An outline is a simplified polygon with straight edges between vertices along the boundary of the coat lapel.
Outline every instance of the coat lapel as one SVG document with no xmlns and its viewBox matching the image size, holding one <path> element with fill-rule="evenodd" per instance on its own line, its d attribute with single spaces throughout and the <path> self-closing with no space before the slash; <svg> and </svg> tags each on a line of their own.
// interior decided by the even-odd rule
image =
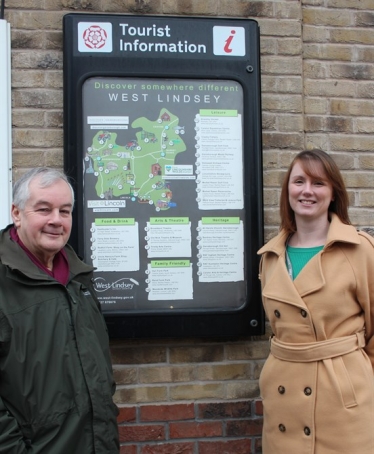
<svg viewBox="0 0 374 454">
<path fill-rule="evenodd" d="M 356 229 L 350 225 L 342 224 L 336 214 L 331 213 L 331 222 L 326 243 L 324 249 L 310 260 L 304 267 L 294 281 L 294 284 L 301 297 L 303 297 L 319 290 L 325 285 L 325 279 L 323 273 L 322 265 L 323 255 L 328 253 L 329 247 L 337 242 L 346 243 L 359 244 L 360 242 Z"/>
<path fill-rule="evenodd" d="M 323 251 L 321 251 L 308 262 L 301 271 L 293 282 L 296 289 L 300 296 L 303 297 L 319 290 L 325 285 L 325 279 L 323 275 L 321 263 Z"/>
<path fill-rule="evenodd" d="M 273 299 L 302 307 L 306 307 L 302 298 L 321 289 L 325 284 L 325 280 L 322 269 L 323 254 L 327 253 L 330 246 L 337 241 L 356 244 L 360 242 L 357 232 L 353 226 L 342 224 L 336 215 L 332 212 L 331 217 L 331 223 L 326 244 L 323 250 L 311 259 L 305 266 L 294 281 L 291 280 L 287 272 L 285 261 L 285 245 L 287 237 L 286 233 L 282 232 L 270 241 L 257 252 L 261 254 L 267 255 L 267 266 L 271 266 L 273 269 L 269 277 L 263 286 L 262 293 L 264 297 Z M 272 252 L 273 257 L 269 258 Z"/>
<path fill-rule="evenodd" d="M 272 274 L 267 280 L 262 290 L 263 297 L 302 307 L 306 307 L 300 296 L 293 282 L 288 274 L 285 262 L 285 257 L 283 254 L 277 257 L 274 257 L 275 263 Z"/>
</svg>

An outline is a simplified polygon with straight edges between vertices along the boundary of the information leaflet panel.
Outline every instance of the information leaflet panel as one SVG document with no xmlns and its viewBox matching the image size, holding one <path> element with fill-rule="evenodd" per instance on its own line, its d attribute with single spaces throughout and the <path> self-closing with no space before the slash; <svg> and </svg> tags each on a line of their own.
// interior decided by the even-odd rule
<svg viewBox="0 0 374 454">
<path fill-rule="evenodd" d="M 89 78 L 83 86 L 84 144 L 84 220 L 85 257 L 97 268 L 95 285 L 104 311 L 144 309 L 196 308 L 215 309 L 230 306 L 238 308 L 245 304 L 244 264 L 243 127 L 242 123 L 243 95 L 240 84 L 233 81 Z M 234 291 L 237 295 L 235 299 L 230 298 Z M 126 87 L 126 95 L 121 91 Z"/>
</svg>

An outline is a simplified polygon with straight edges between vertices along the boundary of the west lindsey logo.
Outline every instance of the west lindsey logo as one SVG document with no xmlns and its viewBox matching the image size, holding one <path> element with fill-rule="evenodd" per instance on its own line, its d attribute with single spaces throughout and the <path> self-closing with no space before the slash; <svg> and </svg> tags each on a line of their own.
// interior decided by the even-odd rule
<svg viewBox="0 0 374 454">
<path fill-rule="evenodd" d="M 107 282 L 103 277 L 99 277 L 94 280 L 94 285 L 97 292 L 100 293 L 110 290 L 124 291 L 133 289 L 134 285 L 140 285 L 135 279 L 129 278 L 123 278 L 113 282 Z"/>
</svg>

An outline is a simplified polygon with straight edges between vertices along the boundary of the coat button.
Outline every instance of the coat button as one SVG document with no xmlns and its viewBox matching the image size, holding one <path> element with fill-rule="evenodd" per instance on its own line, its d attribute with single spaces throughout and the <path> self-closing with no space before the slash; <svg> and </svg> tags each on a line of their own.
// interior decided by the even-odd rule
<svg viewBox="0 0 374 454">
<path fill-rule="evenodd" d="M 311 431 L 309 427 L 305 427 L 304 430 L 305 435 L 309 436 L 311 433 Z"/>
<path fill-rule="evenodd" d="M 287 431 L 286 430 L 285 426 L 283 424 L 279 424 L 279 426 L 278 426 L 280 431 L 283 432 Z"/>
<path fill-rule="evenodd" d="M 278 387 L 278 391 L 280 394 L 284 394 L 285 392 L 285 388 L 284 386 L 280 386 Z"/>
<path fill-rule="evenodd" d="M 304 390 L 304 394 L 307 396 L 310 396 L 312 393 L 312 389 L 310 387 L 306 387 Z"/>
<path fill-rule="evenodd" d="M 303 318 L 306 318 L 307 317 L 307 313 L 303 308 L 300 312 Z"/>
<path fill-rule="evenodd" d="M 279 311 L 277 310 L 274 311 L 275 317 L 280 318 L 281 315 Z"/>
</svg>

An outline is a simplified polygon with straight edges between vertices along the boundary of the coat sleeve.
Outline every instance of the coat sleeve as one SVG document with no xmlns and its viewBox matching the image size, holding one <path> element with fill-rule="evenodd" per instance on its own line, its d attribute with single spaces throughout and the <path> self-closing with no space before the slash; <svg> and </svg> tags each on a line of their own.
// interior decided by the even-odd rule
<svg viewBox="0 0 374 454">
<path fill-rule="evenodd" d="M 1 397 L 0 398 L 0 453 L 17 454 L 27 453 L 26 441 L 24 438 L 17 421 L 8 410 Z M 10 328 L 6 319 L 1 312 L 0 315 L 0 357 L 7 351 L 9 342 Z M 0 390 L 1 388 L 2 378 L 0 375 Z"/>
<path fill-rule="evenodd" d="M 365 313 L 365 329 L 366 345 L 364 349 L 369 357 L 374 371 L 374 238 L 364 232 L 360 232 L 360 235 L 364 249 L 360 255 L 361 263 L 365 263 L 365 272 L 358 276 L 360 280 L 358 295 L 359 300 Z M 359 265 L 358 270 L 362 269 Z"/>
<path fill-rule="evenodd" d="M 4 404 L 2 399 L 0 397 L 0 452 L 10 454 L 25 454 L 28 452 L 24 438 L 20 430 L 17 422 L 13 416 L 9 412 L 6 408 Z"/>
</svg>

